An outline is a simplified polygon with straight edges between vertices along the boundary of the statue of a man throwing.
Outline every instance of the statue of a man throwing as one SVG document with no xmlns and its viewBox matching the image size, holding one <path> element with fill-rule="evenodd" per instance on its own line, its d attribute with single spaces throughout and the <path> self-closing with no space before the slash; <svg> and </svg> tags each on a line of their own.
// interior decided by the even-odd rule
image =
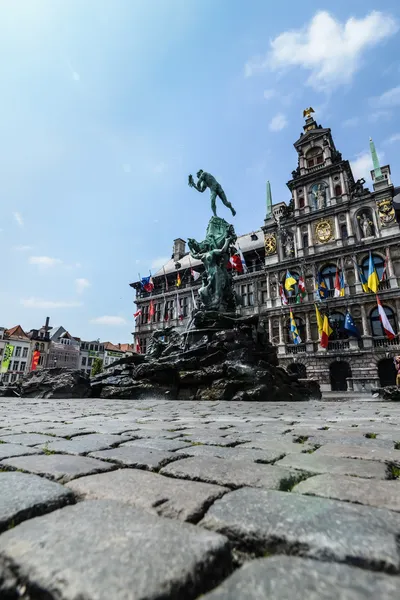
<svg viewBox="0 0 400 600">
<path fill-rule="evenodd" d="M 214 216 L 217 216 L 216 209 L 216 198 L 218 197 L 226 207 L 230 209 L 234 217 L 236 215 L 236 211 L 228 200 L 222 187 L 212 175 L 200 169 L 197 173 L 198 182 L 195 183 L 192 175 L 189 175 L 188 182 L 189 186 L 195 188 L 199 192 L 203 193 L 208 188 L 210 189 L 211 207 Z"/>
</svg>

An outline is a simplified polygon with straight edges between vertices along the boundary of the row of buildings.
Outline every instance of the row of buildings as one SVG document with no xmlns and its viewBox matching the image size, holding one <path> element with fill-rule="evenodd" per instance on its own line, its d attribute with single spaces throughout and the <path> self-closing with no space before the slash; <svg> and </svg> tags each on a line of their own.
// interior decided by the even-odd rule
<svg viewBox="0 0 400 600">
<path fill-rule="evenodd" d="M 63 326 L 51 327 L 47 318 L 44 326 L 39 329 L 33 329 L 26 333 L 19 324 L 11 329 L 0 327 L 0 383 L 5 384 L 13 384 L 31 370 L 37 370 L 47 367 L 64 367 L 74 369 L 80 369 L 82 373 L 90 376 L 94 359 L 101 358 L 104 368 L 126 355 L 133 352 L 133 346 L 129 344 L 112 344 L 111 342 L 85 341 L 73 336 Z"/>
<path fill-rule="evenodd" d="M 235 275 L 234 286 L 242 301 L 238 311 L 242 315 L 258 314 L 270 341 L 277 346 L 281 364 L 304 377 L 317 378 L 323 391 L 368 390 L 377 385 L 388 385 L 395 382 L 394 356 L 400 353 L 399 329 L 400 307 L 400 231 L 397 219 L 400 212 L 400 188 L 392 185 L 390 165 L 380 166 L 372 139 L 370 143 L 373 167 L 372 174 L 373 190 L 366 188 L 364 179 L 355 180 L 349 163 L 336 148 L 330 129 L 322 127 L 314 119 L 312 109 L 306 109 L 303 131 L 294 144 L 298 162 L 287 184 L 290 194 L 288 202 L 272 203 L 271 190 L 267 184 L 267 208 L 264 223 L 252 232 L 239 236 L 237 241 L 247 264 L 247 272 Z M 136 291 L 135 301 L 141 314 L 136 323 L 135 335 L 137 343 L 145 353 L 153 331 L 168 325 L 186 328 L 202 279 L 194 280 L 191 269 L 203 273 L 203 264 L 189 257 L 184 239 L 175 239 L 171 258 L 153 277 L 154 288 L 151 293 L 145 291 L 139 281 L 130 284 Z M 370 254 L 380 280 L 378 294 L 396 338 L 389 340 L 385 335 L 380 321 L 375 293 L 363 291 L 363 277 L 367 278 Z M 327 314 L 333 331 L 327 348 L 321 348 L 315 309 L 316 300 L 322 315 Z M 302 277 L 305 283 L 306 292 L 301 302 L 297 284 L 284 305 L 280 292 L 288 271 L 297 280 Z M 344 326 L 346 310 L 350 310 L 361 337 L 350 337 Z M 294 313 L 301 340 L 301 344 L 294 344 L 290 328 L 289 309 Z M 344 282 L 344 296 L 335 296 L 335 280 L 338 272 Z M 323 282 L 327 290 L 323 301 L 316 293 L 317 281 Z"/>
</svg>

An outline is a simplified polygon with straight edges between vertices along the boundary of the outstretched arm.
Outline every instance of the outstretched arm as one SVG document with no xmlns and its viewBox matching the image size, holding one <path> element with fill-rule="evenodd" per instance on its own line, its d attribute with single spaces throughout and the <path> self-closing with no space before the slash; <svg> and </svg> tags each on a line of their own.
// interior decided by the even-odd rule
<svg viewBox="0 0 400 600">
<path fill-rule="evenodd" d="M 196 184 L 192 178 L 192 187 L 194 187 L 198 192 L 203 193 L 207 188 L 207 186 L 204 180 L 204 174 L 201 174 L 200 178 L 198 180 Z"/>
</svg>

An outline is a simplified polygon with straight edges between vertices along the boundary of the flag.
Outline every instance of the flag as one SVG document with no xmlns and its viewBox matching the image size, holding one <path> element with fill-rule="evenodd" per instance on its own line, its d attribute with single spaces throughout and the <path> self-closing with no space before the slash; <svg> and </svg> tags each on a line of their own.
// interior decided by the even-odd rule
<svg viewBox="0 0 400 600">
<path fill-rule="evenodd" d="M 176 317 L 179 318 L 180 321 L 182 321 L 184 317 L 183 318 L 183 313 L 182 313 L 180 304 L 178 294 L 176 296 Z"/>
<path fill-rule="evenodd" d="M 288 300 L 285 294 L 284 289 L 282 284 L 279 284 L 279 294 L 281 299 L 281 303 L 284 305 L 286 305 L 288 304 Z"/>
<path fill-rule="evenodd" d="M 7 344 L 4 350 L 3 359 L 0 370 L 1 373 L 5 373 L 9 370 L 8 369 L 12 355 L 13 355 L 14 347 L 13 345 Z"/>
<path fill-rule="evenodd" d="M 325 281 L 324 281 L 320 272 L 318 272 L 317 277 L 317 282 L 316 287 L 319 298 L 319 299 L 323 299 L 327 298 L 328 294 L 328 292 Z"/>
<path fill-rule="evenodd" d="M 35 371 L 37 368 L 40 356 L 40 351 L 36 350 L 33 352 L 33 356 L 31 366 L 31 371 Z"/>
<path fill-rule="evenodd" d="M 138 309 L 133 315 L 133 316 L 136 320 L 140 315 L 141 317 L 142 312 L 142 309 Z"/>
<path fill-rule="evenodd" d="M 192 276 L 194 281 L 197 281 L 201 274 L 197 271 L 195 271 L 192 267 L 191 270 L 191 276 Z"/>
<path fill-rule="evenodd" d="M 141 349 L 139 339 L 137 339 L 136 342 L 136 353 L 141 354 Z"/>
<path fill-rule="evenodd" d="M 297 345 L 301 343 L 302 343 L 301 337 L 299 335 L 295 319 L 292 310 L 290 310 L 290 329 L 294 344 Z"/>
<path fill-rule="evenodd" d="M 323 320 L 323 324 L 320 343 L 321 347 L 326 348 L 328 347 L 329 337 L 332 333 L 333 331 L 329 324 L 328 316 L 326 315 L 325 315 Z"/>
<path fill-rule="evenodd" d="M 153 300 L 150 300 L 149 308 L 148 313 L 148 320 L 149 324 L 152 320 L 152 316 L 153 317 L 155 313 L 155 309 L 154 305 Z"/>
<path fill-rule="evenodd" d="M 144 291 L 148 292 L 152 292 L 154 288 L 154 284 L 152 276 L 151 275 L 147 277 L 143 277 L 141 280 L 141 286 Z"/>
<path fill-rule="evenodd" d="M 233 269 L 239 273 L 243 273 L 243 265 L 239 254 L 234 254 L 230 259 L 230 265 L 231 263 Z"/>
<path fill-rule="evenodd" d="M 369 291 L 367 281 L 362 270 L 358 264 L 354 261 L 354 264 L 357 269 L 362 288 L 365 293 L 368 293 Z"/>
<path fill-rule="evenodd" d="M 349 311 L 347 310 L 345 319 L 344 328 L 350 336 L 351 335 L 352 335 L 356 337 L 360 337 L 360 334 Z"/>
<path fill-rule="evenodd" d="M 197 308 L 197 304 L 195 299 L 193 287 L 191 290 L 192 299 L 192 303 L 193 309 L 196 309 Z"/>
<path fill-rule="evenodd" d="M 242 269 L 244 273 L 246 273 L 248 272 L 248 268 L 246 264 L 244 256 L 240 247 L 239 245 L 238 247 L 238 251 L 242 265 Z"/>
<path fill-rule="evenodd" d="M 345 296 L 345 287 L 344 276 L 343 271 L 340 276 L 340 296 L 343 297 Z"/>
<path fill-rule="evenodd" d="M 298 286 L 297 303 L 303 301 L 307 294 L 306 290 L 305 283 L 303 276 L 300 276 L 298 280 Z"/>
<path fill-rule="evenodd" d="M 287 269 L 286 277 L 285 281 L 284 286 L 287 291 L 293 291 L 294 289 L 294 287 L 292 286 L 296 285 L 297 281 L 290 273 Z"/>
<path fill-rule="evenodd" d="M 323 328 L 323 318 L 317 306 L 318 305 L 315 305 L 316 317 L 318 329 L 319 336 L 321 337 L 322 332 Z"/>
<path fill-rule="evenodd" d="M 367 283 L 368 287 L 372 292 L 376 293 L 378 289 L 379 285 L 379 280 L 375 267 L 372 255 L 370 251 L 369 258 L 368 276 Z"/>
<path fill-rule="evenodd" d="M 167 322 L 168 322 L 169 318 L 169 310 L 168 303 L 166 300 L 164 303 L 164 321 Z"/>
<path fill-rule="evenodd" d="M 384 307 L 383 307 L 379 298 L 377 294 L 376 296 L 378 308 L 379 316 L 384 332 L 386 336 L 389 340 L 394 339 L 396 336 L 390 323 L 386 314 Z"/>
<path fill-rule="evenodd" d="M 337 268 L 336 272 L 334 286 L 334 295 L 335 297 L 339 297 L 341 296 L 341 292 L 340 279 L 339 272 Z"/>
<path fill-rule="evenodd" d="M 178 271 L 176 281 L 176 287 L 180 287 L 182 282 L 181 281 L 180 273 Z"/>
</svg>

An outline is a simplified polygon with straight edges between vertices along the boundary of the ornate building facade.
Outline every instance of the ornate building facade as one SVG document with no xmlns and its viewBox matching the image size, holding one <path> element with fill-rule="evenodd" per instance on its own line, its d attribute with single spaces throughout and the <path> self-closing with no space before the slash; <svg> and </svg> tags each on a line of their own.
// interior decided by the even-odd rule
<svg viewBox="0 0 400 600">
<path fill-rule="evenodd" d="M 355 181 L 350 165 L 336 148 L 330 129 L 321 127 L 312 116 L 312 110 L 306 110 L 304 131 L 294 145 L 299 161 L 288 184 L 291 195 L 289 205 L 283 202 L 272 205 L 269 185 L 267 189 L 267 214 L 263 225 L 256 231 L 239 237 L 237 243 L 244 255 L 249 272 L 235 275 L 235 287 L 242 300 L 241 315 L 257 313 L 272 343 L 276 344 L 281 364 L 304 377 L 315 378 L 320 382 L 322 390 L 344 390 L 366 391 L 377 385 L 389 385 L 395 382 L 393 356 L 400 354 L 399 327 L 400 305 L 400 232 L 395 212 L 400 200 L 400 188 L 393 187 L 389 165 L 380 166 L 372 139 L 370 145 L 374 168 L 372 172 L 373 190 L 366 189 L 364 180 Z M 136 324 L 135 337 L 144 353 L 153 330 L 167 326 L 187 327 L 202 279 L 194 280 L 193 271 L 202 273 L 202 264 L 189 257 L 182 238 L 174 241 L 172 259 L 153 276 L 154 288 L 151 293 L 143 291 L 139 281 L 131 284 L 136 291 L 136 303 L 141 312 Z M 396 336 L 391 341 L 385 337 L 379 318 L 375 293 L 363 291 L 362 278 L 367 277 L 370 254 L 373 259 L 380 283 L 377 293 Z M 321 348 L 315 309 L 316 302 L 322 315 L 327 314 L 333 331 L 327 348 Z M 280 283 L 283 287 L 288 271 L 295 279 L 304 278 L 306 291 L 301 300 L 297 283 L 287 295 L 287 306 L 281 302 Z M 360 338 L 350 337 L 344 328 L 345 314 L 348 309 L 360 333 Z M 293 344 L 289 316 L 290 309 L 294 315 L 301 340 L 300 344 Z M 338 272 L 344 285 L 344 296 L 335 296 L 335 280 Z M 321 281 L 326 289 L 325 299 L 321 300 L 316 292 L 317 281 Z M 176 287 L 178 273 L 181 284 Z"/>
</svg>

